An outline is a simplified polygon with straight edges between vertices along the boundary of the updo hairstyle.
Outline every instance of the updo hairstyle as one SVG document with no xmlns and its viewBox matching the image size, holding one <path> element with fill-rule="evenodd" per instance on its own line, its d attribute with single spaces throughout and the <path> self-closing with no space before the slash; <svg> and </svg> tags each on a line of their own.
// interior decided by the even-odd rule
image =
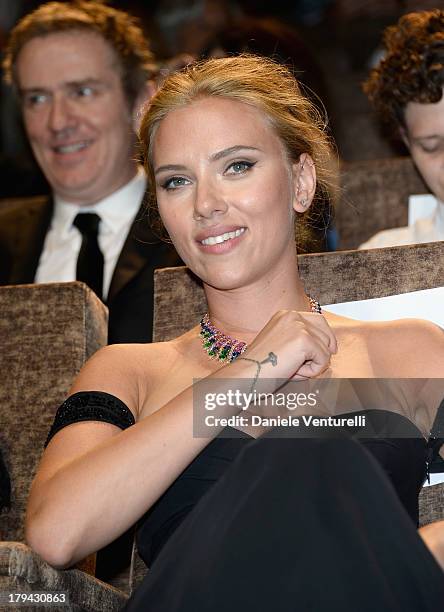
<svg viewBox="0 0 444 612">
<path fill-rule="evenodd" d="M 264 113 L 282 142 L 291 163 L 297 162 L 302 153 L 308 153 L 313 159 L 317 173 L 317 185 L 313 203 L 306 213 L 297 213 L 296 236 L 298 250 L 306 252 L 311 250 L 311 226 L 315 226 L 320 213 L 316 211 L 317 205 L 325 211 L 325 201 L 329 197 L 331 166 L 329 162 L 331 147 L 325 124 L 316 108 L 302 93 L 295 79 L 286 67 L 268 58 L 247 54 L 237 56 L 205 60 L 190 65 L 181 71 L 170 75 L 149 103 L 140 126 L 140 138 L 144 163 L 150 185 L 153 200 L 149 207 L 151 223 L 155 227 L 159 217 L 155 200 L 155 183 L 152 159 L 153 142 L 158 125 L 170 112 L 183 107 L 199 99 L 214 96 L 233 100 L 251 105 Z"/>
</svg>

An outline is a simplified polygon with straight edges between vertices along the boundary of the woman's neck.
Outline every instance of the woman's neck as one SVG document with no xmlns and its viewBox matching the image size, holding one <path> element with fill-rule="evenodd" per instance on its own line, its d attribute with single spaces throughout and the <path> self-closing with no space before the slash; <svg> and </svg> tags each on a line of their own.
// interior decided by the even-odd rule
<svg viewBox="0 0 444 612">
<path fill-rule="evenodd" d="M 310 311 L 310 304 L 295 268 L 294 273 L 290 275 L 282 271 L 269 279 L 262 279 L 245 287 L 229 290 L 221 290 L 206 285 L 205 290 L 212 324 L 226 334 L 245 342 L 250 343 L 276 312 L 280 310 L 287 310 Z"/>
</svg>

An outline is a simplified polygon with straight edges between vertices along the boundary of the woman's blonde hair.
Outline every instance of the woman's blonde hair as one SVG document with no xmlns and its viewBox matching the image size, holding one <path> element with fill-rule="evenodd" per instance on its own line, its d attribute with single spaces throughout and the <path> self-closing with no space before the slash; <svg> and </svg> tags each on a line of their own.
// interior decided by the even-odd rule
<svg viewBox="0 0 444 612">
<path fill-rule="evenodd" d="M 297 82 L 286 67 L 268 58 L 243 53 L 239 56 L 205 60 L 188 66 L 181 71 L 171 74 L 151 100 L 140 124 L 140 138 L 144 163 L 154 200 L 155 186 L 152 159 L 153 142 L 158 124 L 172 111 L 183 107 L 198 99 L 214 96 L 233 100 L 254 106 L 265 114 L 284 146 L 290 162 L 297 162 L 302 153 L 308 153 L 314 161 L 317 172 L 317 187 L 310 213 L 297 216 L 305 220 L 296 224 L 298 248 L 304 251 L 311 250 L 307 244 L 310 240 L 310 226 L 319 214 L 315 208 L 322 208 L 329 197 L 331 166 L 330 162 L 331 148 L 325 124 L 316 108 L 301 92 Z M 159 215 L 154 201 L 149 206 L 151 221 L 154 215 Z"/>
</svg>

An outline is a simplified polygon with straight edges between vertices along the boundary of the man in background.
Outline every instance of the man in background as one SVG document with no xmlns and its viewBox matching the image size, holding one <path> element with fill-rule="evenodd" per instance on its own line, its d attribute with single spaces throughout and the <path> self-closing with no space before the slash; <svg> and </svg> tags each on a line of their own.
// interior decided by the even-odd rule
<svg viewBox="0 0 444 612">
<path fill-rule="evenodd" d="M 4 60 L 5 77 L 17 92 L 21 107 L 25 130 L 35 157 L 52 189 L 53 196 L 0 202 L 0 284 L 40 283 L 79 280 L 86 282 L 109 307 L 109 343 L 151 341 L 152 326 L 153 269 L 179 264 L 179 258 L 171 246 L 161 241 L 150 229 L 142 205 L 146 187 L 146 176 L 136 160 L 136 136 L 133 128 L 138 107 L 149 97 L 156 66 L 146 40 L 134 19 L 125 13 L 91 0 L 70 3 L 50 2 L 24 17 L 11 32 Z"/>
</svg>

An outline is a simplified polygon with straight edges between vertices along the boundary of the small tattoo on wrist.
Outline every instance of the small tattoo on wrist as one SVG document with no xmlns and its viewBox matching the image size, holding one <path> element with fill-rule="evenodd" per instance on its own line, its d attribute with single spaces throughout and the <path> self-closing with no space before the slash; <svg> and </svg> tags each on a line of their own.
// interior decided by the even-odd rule
<svg viewBox="0 0 444 612">
<path fill-rule="evenodd" d="M 274 368 L 277 364 L 277 356 L 274 352 L 269 352 L 268 356 L 264 360 L 260 361 L 256 360 L 246 357 L 238 357 L 237 360 L 243 360 L 251 362 L 256 364 L 257 368 L 249 393 L 253 392 L 261 370 L 261 366 L 267 363 L 271 363 Z"/>
</svg>

